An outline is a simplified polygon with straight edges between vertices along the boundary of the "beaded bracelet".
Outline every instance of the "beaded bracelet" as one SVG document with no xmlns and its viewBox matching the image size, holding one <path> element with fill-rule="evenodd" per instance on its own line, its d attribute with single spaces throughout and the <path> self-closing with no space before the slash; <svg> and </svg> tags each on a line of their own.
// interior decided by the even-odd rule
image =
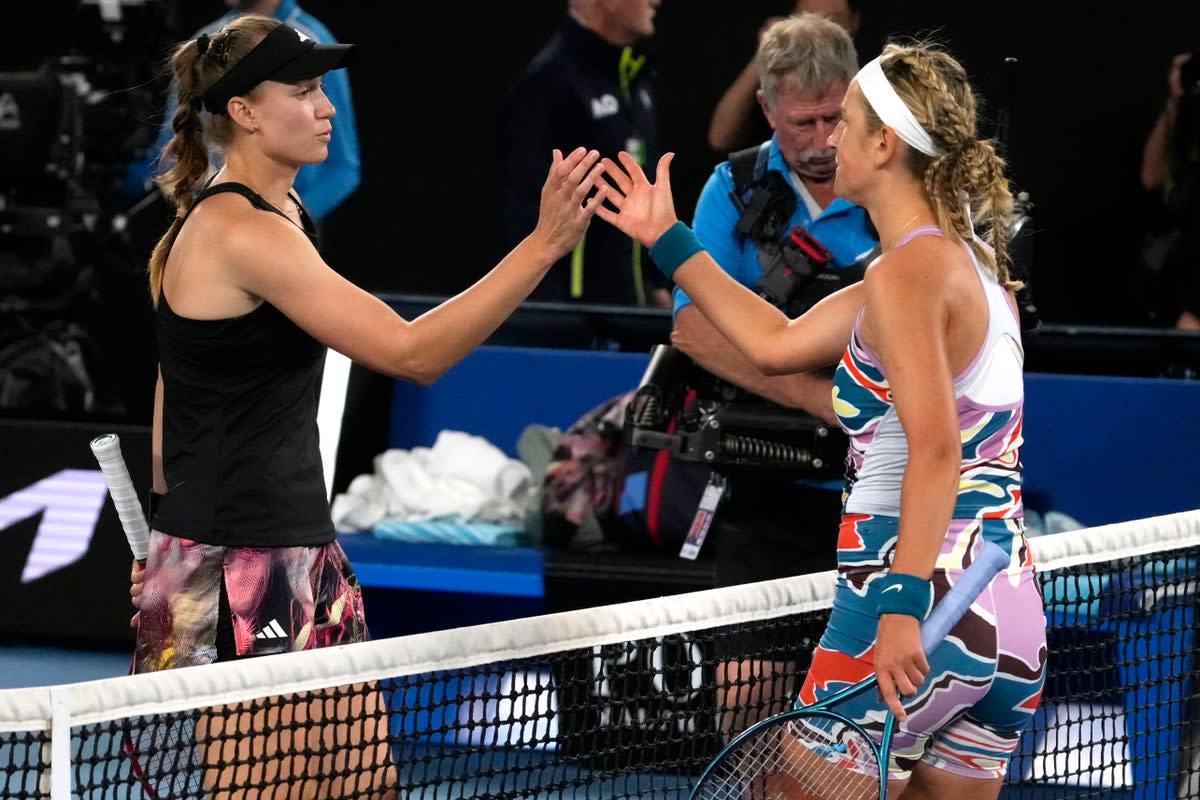
<svg viewBox="0 0 1200 800">
<path fill-rule="evenodd" d="M 878 615 L 887 614 L 906 614 L 923 621 L 931 609 L 933 600 L 933 589 L 931 581 L 909 574 L 890 572 L 878 581 L 876 599 Z"/>
<path fill-rule="evenodd" d="M 703 248 L 693 231 L 681 221 L 677 221 L 660 236 L 650 248 L 649 253 L 661 272 L 668 278 L 673 278 L 674 273 L 684 262 Z"/>
</svg>

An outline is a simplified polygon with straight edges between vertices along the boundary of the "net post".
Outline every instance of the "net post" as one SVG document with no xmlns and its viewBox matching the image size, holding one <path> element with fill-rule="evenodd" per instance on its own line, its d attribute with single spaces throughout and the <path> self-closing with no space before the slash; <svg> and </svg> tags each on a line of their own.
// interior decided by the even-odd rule
<svg viewBox="0 0 1200 800">
<path fill-rule="evenodd" d="M 51 710 L 50 767 L 49 794 L 50 800 L 71 800 L 71 713 L 72 707 L 70 686 L 65 685 L 50 688 Z"/>
</svg>

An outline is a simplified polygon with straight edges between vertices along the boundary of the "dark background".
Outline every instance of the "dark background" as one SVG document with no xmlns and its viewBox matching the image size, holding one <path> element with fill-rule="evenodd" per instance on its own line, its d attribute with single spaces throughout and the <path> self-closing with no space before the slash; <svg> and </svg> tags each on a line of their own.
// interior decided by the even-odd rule
<svg viewBox="0 0 1200 800">
<path fill-rule="evenodd" d="M 1165 74 L 1172 54 L 1200 48 L 1200 7 L 1192 0 L 1113 0 L 1084 4 L 1062 0 L 1012 0 L 1003 4 L 950 2 L 892 3 L 866 0 L 858 43 L 862 61 L 874 56 L 888 36 L 934 36 L 962 60 L 985 102 L 985 133 L 1006 110 L 1011 121 L 1007 152 L 1016 189 L 1027 191 L 1033 203 L 1035 297 L 1046 322 L 1094 325 L 1142 325 L 1152 282 L 1137 260 L 1144 232 L 1151 224 L 1157 201 L 1138 184 L 1141 147 L 1165 96 Z M 301 4 L 343 40 L 360 44 L 359 59 L 349 68 L 364 165 L 359 191 L 325 220 L 326 259 L 350 279 L 372 291 L 443 295 L 459 292 L 498 260 L 496 112 L 503 91 L 564 15 L 565 0 L 524 0 L 517 2 L 395 3 L 307 0 Z M 663 0 L 655 41 L 664 145 L 677 153 L 673 178 L 679 215 L 689 218 L 699 191 L 714 164 L 723 159 L 704 143 L 709 115 L 722 91 L 752 55 L 757 30 L 766 17 L 789 10 L 790 1 Z M 100 295 L 91 319 L 105 379 L 126 394 L 149 398 L 153 362 L 151 321 L 143 277 L 145 258 L 167 221 L 165 205 L 153 205 L 133 218 L 128 232 L 99 256 Z M 47 0 L 0 33 L 0 69 L 26 69 L 70 49 L 95 50 L 100 40 L 76 1 Z M 163 3 L 167 36 L 106 44 L 117 58 L 132 54 L 150 67 L 165 56 L 165 42 L 184 38 L 226 9 L 220 0 Z M 157 127 L 161 91 L 134 112 L 147 132 Z M 105 200 L 112 214 L 127 210 L 134 200 L 116 197 Z"/>
<path fill-rule="evenodd" d="M 858 43 L 863 61 L 876 55 L 887 35 L 933 33 L 962 60 L 988 105 L 990 120 L 1011 97 L 1010 163 L 1017 188 L 1030 192 L 1038 231 L 1036 289 L 1047 320 L 1112 325 L 1139 321 L 1129 302 L 1140 278 L 1135 264 L 1147 199 L 1137 180 L 1142 143 L 1164 98 L 1167 63 L 1174 53 L 1200 48 L 1200 7 L 1192 0 L 1080 3 L 1063 0 L 1012 0 L 1003 4 L 950 2 L 888 3 L 868 1 Z M 440 293 L 458 290 L 483 273 L 498 256 L 493 235 L 497 177 L 494 126 L 498 97 L 562 16 L 564 1 L 374 4 L 370 13 L 359 3 L 308 0 L 304 5 L 342 38 L 363 44 L 360 63 L 350 69 L 363 147 L 364 181 L 361 190 L 331 218 L 328 244 L 331 263 L 368 288 Z M 704 143 L 709 115 L 723 89 L 753 53 L 756 32 L 764 17 L 789 9 L 789 2 L 727 2 L 723 0 L 665 0 L 659 10 L 655 40 L 665 147 L 677 152 L 673 176 L 679 213 L 687 219 L 706 176 L 720 157 Z M 1006 56 L 1020 61 L 1012 82 L 1003 67 Z"/>
</svg>

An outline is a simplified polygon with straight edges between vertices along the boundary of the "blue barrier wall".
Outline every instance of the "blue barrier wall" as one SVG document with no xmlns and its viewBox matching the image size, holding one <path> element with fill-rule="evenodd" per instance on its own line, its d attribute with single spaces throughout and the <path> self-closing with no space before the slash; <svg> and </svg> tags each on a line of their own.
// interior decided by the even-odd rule
<svg viewBox="0 0 1200 800">
<path fill-rule="evenodd" d="M 1200 448 L 1200 381 L 1042 374 L 1026 374 L 1025 445 L 1023 453 L 1027 494 L 1034 493 L 1031 504 L 1037 506 L 1042 493 L 1050 508 L 1061 510 L 1090 526 L 1200 508 L 1200 482 L 1196 478 Z"/>
<path fill-rule="evenodd" d="M 1032 508 L 1059 510 L 1090 526 L 1200 508 L 1200 481 L 1195 480 L 1196 454 L 1200 446 L 1200 382 L 1030 373 L 1026 375 L 1025 464 L 1026 491 Z M 429 388 L 396 382 L 390 418 L 390 445 L 396 447 L 429 446 L 443 428 L 477 434 L 514 456 L 516 440 L 526 425 L 535 423 L 565 428 L 594 406 L 637 385 L 648 362 L 648 354 L 484 346 L 477 349 Z"/>
<path fill-rule="evenodd" d="M 429 388 L 399 381 L 395 384 L 389 424 L 389 443 L 394 447 L 431 446 L 442 429 L 457 430 L 479 435 L 515 458 L 517 437 L 529 423 L 565 428 L 601 402 L 637 386 L 648 362 L 648 354 L 617 352 L 485 346 L 476 349 Z"/>
</svg>

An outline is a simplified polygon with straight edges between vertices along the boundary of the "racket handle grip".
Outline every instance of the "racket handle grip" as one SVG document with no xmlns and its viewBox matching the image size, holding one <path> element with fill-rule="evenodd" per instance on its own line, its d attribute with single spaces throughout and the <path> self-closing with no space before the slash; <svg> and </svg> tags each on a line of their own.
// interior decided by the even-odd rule
<svg viewBox="0 0 1200 800">
<path fill-rule="evenodd" d="M 90 445 L 103 473 L 127 539 L 135 559 L 144 566 L 148 555 L 149 545 L 149 528 L 142 511 L 141 504 L 121 452 L 119 438 L 115 433 L 100 435 L 92 440 Z"/>
<path fill-rule="evenodd" d="M 921 625 L 921 640 L 924 651 L 928 654 L 944 639 L 995 575 L 1008 566 L 1010 559 L 1003 549 L 991 541 L 984 543 L 972 564 L 968 567 Z"/>
</svg>

